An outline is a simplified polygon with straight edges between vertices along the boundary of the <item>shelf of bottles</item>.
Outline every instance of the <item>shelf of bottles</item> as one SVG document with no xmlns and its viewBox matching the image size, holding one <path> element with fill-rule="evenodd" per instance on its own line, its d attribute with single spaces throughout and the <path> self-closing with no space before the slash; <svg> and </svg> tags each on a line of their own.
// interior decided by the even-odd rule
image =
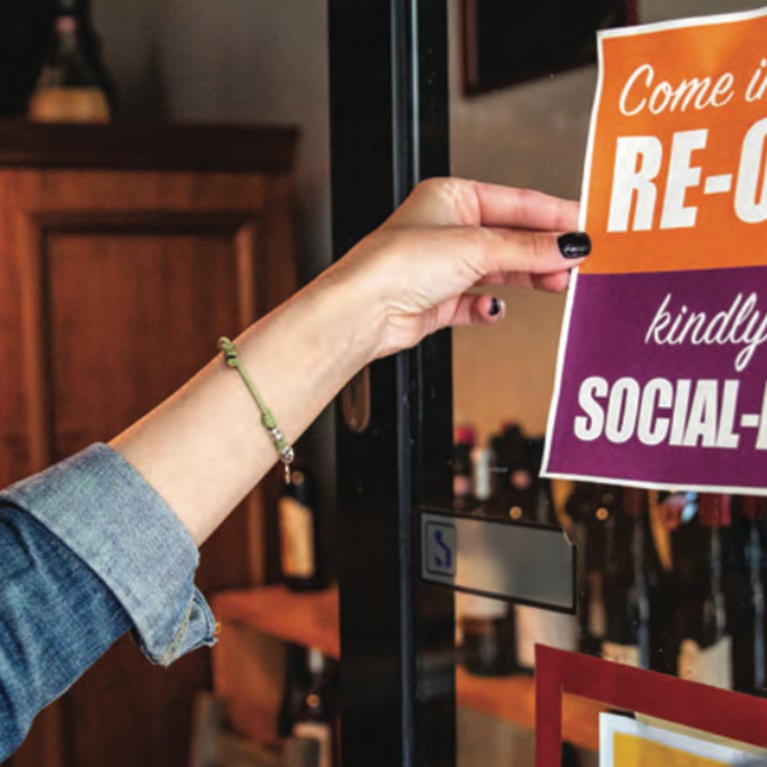
<svg viewBox="0 0 767 767">
<path fill-rule="evenodd" d="M 552 485 L 539 475 L 542 439 L 529 438 L 517 425 L 508 425 L 482 445 L 476 445 L 472 427 L 456 427 L 454 445 L 454 505 L 459 513 L 562 526 L 578 547 L 577 615 L 566 616 L 526 607 L 510 607 L 501 602 L 459 595 L 457 602 L 459 640 L 467 670 L 489 676 L 532 670 L 534 642 L 601 656 L 614 661 L 676 675 L 705 684 L 761 696 L 766 694 L 764 589 L 767 559 L 767 499 L 707 493 L 666 492 L 583 483 Z"/>
<path fill-rule="evenodd" d="M 453 463 L 455 513 L 563 527 L 578 546 L 577 612 L 569 615 L 463 593 L 456 593 L 456 687 L 458 704 L 531 729 L 535 718 L 534 649 L 536 643 L 597 655 L 613 661 L 675 675 L 713 686 L 759 695 L 766 693 L 764 580 L 767 560 L 767 499 L 716 494 L 659 492 L 584 483 L 556 486 L 539 476 L 543 440 L 529 438 L 518 426 L 508 426 L 482 446 L 475 445 L 472 428 L 457 428 Z M 340 656 L 338 591 L 321 587 L 314 504 L 305 487 L 291 489 L 280 509 L 285 585 L 221 594 L 213 602 L 220 620 L 239 622 L 293 644 L 317 649 L 333 660 Z M 563 739 L 583 748 L 597 750 L 599 706 L 596 702 L 565 695 L 563 703 Z"/>
</svg>

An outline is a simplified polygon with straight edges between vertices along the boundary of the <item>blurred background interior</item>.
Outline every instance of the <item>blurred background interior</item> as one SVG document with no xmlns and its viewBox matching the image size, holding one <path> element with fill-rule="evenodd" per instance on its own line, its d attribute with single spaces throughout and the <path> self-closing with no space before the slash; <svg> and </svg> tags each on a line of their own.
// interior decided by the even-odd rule
<svg viewBox="0 0 767 767">
<path fill-rule="evenodd" d="M 0 367 L 9 372 L 0 383 L 0 480 L 4 485 L 97 440 L 106 440 L 174 389 L 212 355 L 218 335 L 232 335 L 332 261 L 327 0 L 5 0 L 0 31 L 0 236 Z M 333 589 L 336 489 L 333 412 L 328 411 L 299 443 L 300 465 L 287 492 L 271 476 L 204 547 L 200 583 L 224 625 L 218 646 L 165 669 L 148 668 L 129 638 L 123 639 L 63 699 L 42 714 L 12 767 L 290 765 L 338 763 L 338 601 Z M 494 492 L 482 488 L 482 473 L 493 462 L 508 469 L 515 449 L 526 451 L 517 467 L 544 497 L 544 523 L 571 523 L 573 535 L 588 536 L 622 504 L 618 491 L 536 483 L 537 440 L 545 432 L 564 297 L 508 290 L 509 321 L 491 328 L 455 330 L 453 337 L 454 409 L 458 503 L 482 506 Z M 587 53 L 578 61 L 484 80 L 470 52 L 470 1 L 450 0 L 450 117 L 452 173 L 577 198 L 597 68 Z M 600 653 L 606 630 L 594 586 L 607 567 L 594 559 L 593 571 L 581 573 L 585 606 L 579 616 L 535 617 L 500 605 L 459 600 L 457 639 L 468 650 L 459 676 L 458 761 L 461 765 L 533 764 L 530 634 L 565 647 Z M 635 3 L 593 3 L 600 24 L 617 10 L 640 22 L 759 6 L 756 2 L 711 0 L 639 0 Z M 563 764 L 596 765 L 596 709 L 573 706 Z M 536 521 L 531 491 L 517 517 Z M 624 643 L 638 642 L 635 624 Z M 180 351 L 169 359 L 164 345 Z"/>
</svg>

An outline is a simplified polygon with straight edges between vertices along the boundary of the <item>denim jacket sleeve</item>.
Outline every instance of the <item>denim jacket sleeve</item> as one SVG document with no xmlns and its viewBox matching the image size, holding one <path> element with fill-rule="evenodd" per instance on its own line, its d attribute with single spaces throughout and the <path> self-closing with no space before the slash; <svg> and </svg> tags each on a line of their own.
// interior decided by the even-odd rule
<svg viewBox="0 0 767 767">
<path fill-rule="evenodd" d="M 144 653 L 152 662 L 166 665 L 193 648 L 213 644 L 215 622 L 207 604 L 192 582 L 200 556 L 188 533 L 166 504 L 132 467 L 106 445 L 96 444 L 67 460 L 0 492 L 0 763 L 20 744 L 37 712 L 62 693 L 121 635 L 132 628 Z"/>
</svg>

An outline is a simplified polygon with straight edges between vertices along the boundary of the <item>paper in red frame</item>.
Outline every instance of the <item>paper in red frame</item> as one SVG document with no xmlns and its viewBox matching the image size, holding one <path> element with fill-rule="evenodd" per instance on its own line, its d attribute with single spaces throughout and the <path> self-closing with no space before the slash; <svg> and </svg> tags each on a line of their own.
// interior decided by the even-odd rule
<svg viewBox="0 0 767 767">
<path fill-rule="evenodd" d="M 657 672 L 640 669 L 578 653 L 564 651 L 542 645 L 536 645 L 536 706 L 535 719 L 536 767 L 561 767 L 562 721 L 562 693 L 570 693 L 621 709 L 642 713 L 695 729 L 767 749 L 767 700 L 744 694 L 700 684 Z"/>
</svg>

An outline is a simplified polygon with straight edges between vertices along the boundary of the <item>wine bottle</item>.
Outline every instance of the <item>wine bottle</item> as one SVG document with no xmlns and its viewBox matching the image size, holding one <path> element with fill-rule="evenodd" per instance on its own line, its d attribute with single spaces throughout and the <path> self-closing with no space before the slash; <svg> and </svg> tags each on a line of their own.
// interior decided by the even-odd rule
<svg viewBox="0 0 767 767">
<path fill-rule="evenodd" d="M 100 39 L 94 26 L 91 10 L 91 0 L 54 0 L 54 12 L 56 17 L 63 16 L 72 16 L 76 21 L 78 25 L 80 49 L 88 67 L 95 77 L 97 85 L 105 94 L 112 116 L 116 114 L 118 109 L 117 96 L 113 80 L 104 62 Z"/>
<path fill-rule="evenodd" d="M 686 572 L 686 599 L 682 611 L 683 623 L 676 673 L 683 678 L 723 688 L 732 688 L 732 641 L 728 629 L 725 598 L 722 587 L 722 531 L 730 526 L 730 500 L 728 496 L 717 494 L 699 494 L 697 519 L 690 523 L 690 531 L 697 534 L 693 540 L 694 545 L 688 554 L 690 560 Z"/>
<path fill-rule="evenodd" d="M 471 451 L 472 481 L 471 492 L 467 501 L 467 509 L 473 514 L 483 516 L 492 516 L 494 504 L 493 499 L 493 471 L 495 463 L 495 459 L 492 449 L 488 447 L 475 446 Z"/>
<path fill-rule="evenodd" d="M 532 478 L 531 489 L 533 508 L 533 520 L 538 524 L 553 527 L 561 527 L 560 521 L 557 516 L 550 478 L 539 476 L 542 464 L 545 441 L 543 437 L 529 438 L 528 443 L 526 460 L 529 474 Z"/>
<path fill-rule="evenodd" d="M 305 695 L 309 685 L 309 671 L 307 665 L 307 653 L 305 647 L 290 643 L 285 644 L 283 682 L 280 708 L 278 714 L 277 730 L 280 737 L 287 737 L 292 734 L 294 726 L 299 719 L 303 709 Z"/>
<path fill-rule="evenodd" d="M 462 639 L 461 658 L 463 664 L 470 673 L 482 676 L 499 676 L 513 673 L 516 667 L 515 650 L 515 628 L 513 607 L 504 601 L 473 594 L 457 592 L 456 597 L 456 617 L 460 624 L 458 635 Z M 484 516 L 492 514 L 494 507 L 492 492 L 492 470 L 494 459 L 492 449 L 476 447 L 471 451 L 472 467 L 472 489 L 470 507 L 472 513 Z"/>
<path fill-rule="evenodd" d="M 290 480 L 278 502 L 278 510 L 282 577 L 285 583 L 291 589 L 297 591 L 319 590 L 326 586 L 327 582 L 320 543 L 320 519 L 315 481 L 306 468 L 295 465 L 290 472 Z"/>
<path fill-rule="evenodd" d="M 485 514 L 491 501 L 493 488 L 491 470 L 494 454 L 488 449 L 475 446 L 475 436 L 473 428 L 466 426 L 457 428 L 454 432 L 454 456 L 453 477 L 454 485 L 453 506 L 456 511 L 470 512 L 474 514 Z M 474 645 L 471 650 L 466 650 L 464 632 L 464 612 L 468 620 L 474 618 L 478 621 L 491 620 L 504 617 L 505 608 L 495 600 L 485 600 L 459 592 L 455 593 L 455 646 L 465 652 L 479 653 Z M 484 635 L 492 631 L 477 625 L 472 625 L 470 630 L 481 631 Z M 469 636 L 469 645 L 479 644 L 483 640 Z"/>
<path fill-rule="evenodd" d="M 651 624 L 650 629 L 650 668 L 664 673 L 675 674 L 680 639 L 679 634 L 677 594 L 677 573 L 674 565 L 672 539 L 688 499 L 684 494 L 647 490 L 649 516 L 646 531 L 645 571 L 649 591 Z"/>
<path fill-rule="evenodd" d="M 541 644 L 563 650 L 575 650 L 577 646 L 578 626 L 575 616 L 547 609 L 517 604 L 515 610 L 517 644 L 516 653 L 517 665 L 522 672 L 533 672 L 535 664 L 535 644 Z M 560 527 L 554 504 L 550 480 L 540 476 L 544 442 L 543 437 L 535 438 L 525 438 L 516 447 L 517 460 L 512 466 L 512 478 L 516 472 L 517 480 L 518 502 L 523 505 L 520 509 L 520 521 L 553 527 Z"/>
<path fill-rule="evenodd" d="M 453 508 L 457 511 L 463 511 L 467 509 L 471 492 L 472 480 L 472 470 L 471 451 L 475 444 L 475 432 L 472 426 L 466 425 L 457 425 L 454 429 L 453 464 L 452 468 L 453 482 Z"/>
<path fill-rule="evenodd" d="M 55 48 L 44 64 L 29 102 L 28 115 L 31 120 L 46 122 L 107 122 L 110 117 L 110 110 L 105 93 L 83 55 L 78 34 L 78 21 L 73 15 L 59 15 L 56 20 L 56 30 L 57 40 Z"/>
<path fill-rule="evenodd" d="M 310 648 L 307 655 L 308 675 L 308 684 L 304 692 L 300 709 L 293 727 L 293 736 L 315 740 L 319 747 L 319 757 L 316 767 L 333 767 L 335 758 L 336 741 L 335 734 L 337 717 L 335 701 L 333 676 L 329 665 L 323 653 L 318 648 Z"/>
<path fill-rule="evenodd" d="M 605 546 L 604 528 L 606 522 L 614 512 L 613 507 L 616 495 L 609 486 L 579 482 L 574 487 L 566 503 L 566 513 L 573 521 L 572 535 L 578 551 L 577 568 L 579 650 L 589 654 L 599 654 L 605 633 L 606 615 L 603 594 L 603 581 Z"/>
<path fill-rule="evenodd" d="M 501 436 L 504 454 L 505 480 L 498 493 L 497 504 L 499 514 L 515 521 L 533 521 L 535 501 L 534 473 L 531 469 L 528 440 L 520 426 L 516 424 L 506 424 Z"/>
<path fill-rule="evenodd" d="M 647 544 L 648 518 L 647 498 L 645 491 L 634 488 L 624 488 L 621 492 L 621 499 L 606 525 L 605 563 L 603 589 L 606 611 L 605 637 L 602 643 L 602 655 L 605 659 L 641 668 L 650 668 L 650 594 L 645 572 L 645 548 Z"/>
<path fill-rule="evenodd" d="M 764 524 L 767 519 L 767 498 L 747 496 L 733 499 L 733 534 L 731 540 L 733 555 L 730 569 L 734 574 L 732 606 L 733 617 L 732 624 L 738 628 L 732 632 L 733 650 L 733 685 L 736 690 L 767 697 L 767 663 L 765 641 L 765 608 L 764 577 L 765 559 L 763 551 Z"/>
</svg>

